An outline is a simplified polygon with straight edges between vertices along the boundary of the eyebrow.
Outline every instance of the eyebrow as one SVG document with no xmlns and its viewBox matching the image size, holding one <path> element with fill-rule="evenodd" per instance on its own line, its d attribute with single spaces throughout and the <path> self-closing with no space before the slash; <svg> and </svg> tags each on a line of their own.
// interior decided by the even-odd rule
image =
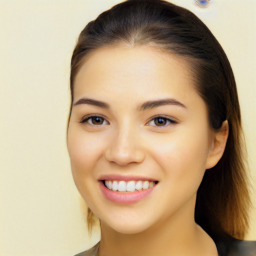
<svg viewBox="0 0 256 256">
<path fill-rule="evenodd" d="M 182 103 L 175 99 L 171 98 L 165 98 L 167 99 L 153 100 L 144 102 L 141 106 L 137 107 L 139 111 L 143 111 L 165 105 L 172 105 L 184 108 L 186 109 L 187 107 Z M 72 105 L 75 106 L 83 104 L 87 104 L 92 105 L 106 109 L 109 109 L 110 107 L 111 106 L 107 103 L 93 99 L 89 98 L 81 98 Z"/>
<path fill-rule="evenodd" d="M 72 105 L 75 106 L 83 104 L 87 104 L 92 105 L 103 108 L 108 109 L 110 108 L 109 104 L 108 104 L 104 102 L 88 98 L 82 98 L 80 99 Z"/>
<path fill-rule="evenodd" d="M 148 101 L 142 104 L 139 108 L 140 111 L 143 111 L 165 105 L 173 105 L 181 107 L 186 109 L 187 107 L 182 103 L 175 99 L 171 98 L 167 98 L 165 99 L 164 99 Z"/>
</svg>

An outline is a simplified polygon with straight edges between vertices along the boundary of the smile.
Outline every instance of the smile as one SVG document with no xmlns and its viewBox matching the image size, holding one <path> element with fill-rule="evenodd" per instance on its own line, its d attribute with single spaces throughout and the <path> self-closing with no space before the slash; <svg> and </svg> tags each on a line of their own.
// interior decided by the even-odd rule
<svg viewBox="0 0 256 256">
<path fill-rule="evenodd" d="M 145 178 L 140 180 L 138 178 L 135 180 L 128 180 L 128 176 L 123 180 L 119 178 L 118 180 L 107 178 L 99 181 L 100 188 L 105 198 L 115 203 L 122 204 L 128 204 L 135 203 L 145 198 L 151 194 L 154 190 L 158 183 L 158 181 L 149 180 L 145 180 Z"/>
<path fill-rule="evenodd" d="M 104 183 L 104 184 L 109 190 L 121 192 L 132 192 L 146 190 L 155 186 L 157 182 L 153 181 L 118 181 L 106 180 L 102 182 Z"/>
</svg>

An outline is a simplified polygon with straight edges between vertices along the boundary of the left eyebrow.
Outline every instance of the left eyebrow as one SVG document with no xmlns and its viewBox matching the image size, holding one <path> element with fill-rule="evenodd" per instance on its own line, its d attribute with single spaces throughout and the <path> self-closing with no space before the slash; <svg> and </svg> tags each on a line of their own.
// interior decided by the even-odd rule
<svg viewBox="0 0 256 256">
<path fill-rule="evenodd" d="M 165 105 L 172 105 L 187 109 L 187 107 L 182 103 L 175 99 L 171 98 L 167 98 L 167 99 L 156 100 L 148 101 L 144 103 L 138 108 L 140 110 L 138 111 L 143 111 L 154 108 Z"/>
</svg>

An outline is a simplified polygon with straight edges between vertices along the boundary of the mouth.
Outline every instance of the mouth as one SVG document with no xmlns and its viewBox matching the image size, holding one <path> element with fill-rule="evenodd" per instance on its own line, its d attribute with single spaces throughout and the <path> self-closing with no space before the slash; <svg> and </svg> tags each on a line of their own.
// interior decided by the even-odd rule
<svg viewBox="0 0 256 256">
<path fill-rule="evenodd" d="M 156 186 L 158 182 L 159 181 L 145 180 L 121 180 L 100 180 L 100 181 L 107 189 L 111 191 L 125 193 L 140 192 L 146 190 L 148 190 Z"/>
<path fill-rule="evenodd" d="M 152 194 L 156 187 L 158 183 L 158 181 L 148 180 L 127 180 L 127 176 L 125 180 L 118 180 L 110 179 L 108 178 L 103 180 L 99 180 L 99 182 L 100 188 L 102 192 L 106 199 L 118 204 L 128 204 L 135 203 L 142 200 Z"/>
<path fill-rule="evenodd" d="M 159 182 L 156 180 L 149 177 L 142 176 L 110 175 L 105 175 L 98 178 L 99 185 L 102 192 L 106 199 L 118 204 L 126 204 L 135 203 L 149 197 L 155 190 L 155 188 Z"/>
</svg>

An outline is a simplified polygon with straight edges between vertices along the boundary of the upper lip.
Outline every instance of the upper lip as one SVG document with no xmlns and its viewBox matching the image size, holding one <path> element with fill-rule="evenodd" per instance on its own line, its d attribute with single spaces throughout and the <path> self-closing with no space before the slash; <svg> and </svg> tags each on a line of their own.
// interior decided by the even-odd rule
<svg viewBox="0 0 256 256">
<path fill-rule="evenodd" d="M 158 180 L 149 177 L 141 176 L 134 176 L 118 175 L 103 175 L 101 176 L 100 176 L 98 180 L 100 181 L 103 180 L 108 180 L 125 181 L 156 181 Z"/>
</svg>

